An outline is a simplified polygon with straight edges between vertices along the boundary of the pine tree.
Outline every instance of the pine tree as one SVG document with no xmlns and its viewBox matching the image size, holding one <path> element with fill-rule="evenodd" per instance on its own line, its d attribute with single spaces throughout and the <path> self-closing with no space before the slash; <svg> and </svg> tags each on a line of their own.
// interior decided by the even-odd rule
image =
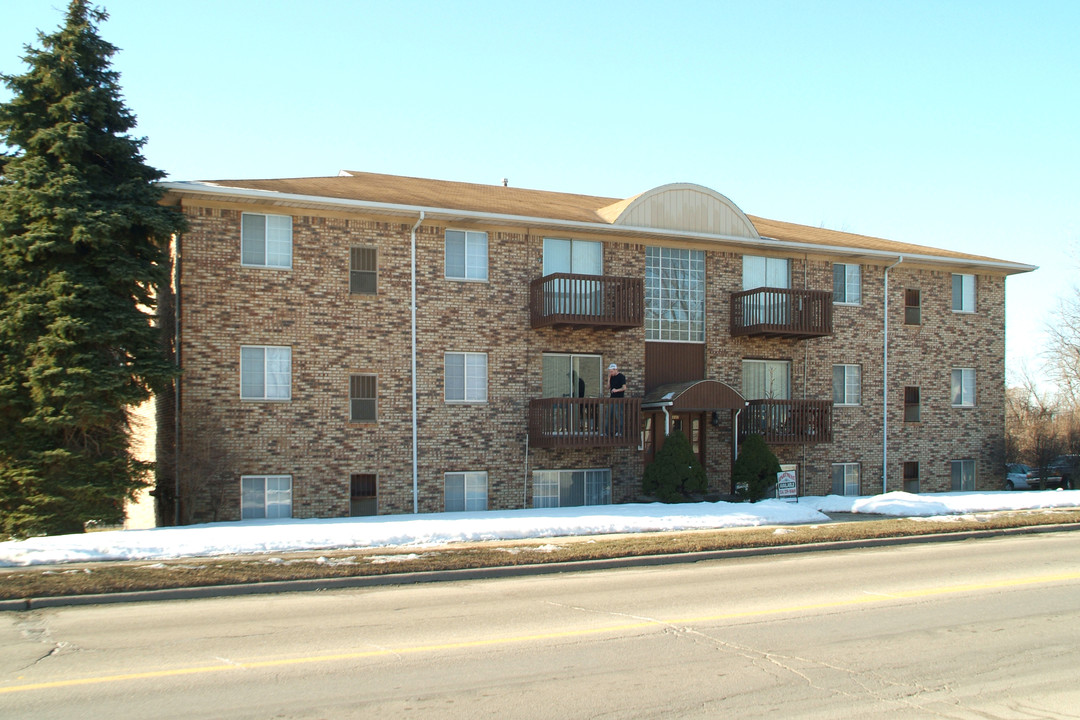
<svg viewBox="0 0 1080 720">
<path fill-rule="evenodd" d="M 154 184 L 164 174 L 146 164 L 140 152 L 145 140 L 128 135 L 136 119 L 125 106 L 111 56 L 118 50 L 99 36 L 96 28 L 108 15 L 81 0 L 71 0 L 64 25 L 54 34 L 38 33 L 41 49 L 26 46 L 26 74 L 0 76 L 13 95 L 0 109 L 0 235 L 0 536 L 82 531 L 87 521 L 117 522 L 123 518 L 123 501 L 146 484 L 149 467 L 133 458 L 129 448 L 129 411 L 172 377 L 173 369 L 162 352 L 153 316 L 155 287 L 167 281 L 167 239 L 183 227 L 179 213 L 158 204 L 162 191 Z"/>
<path fill-rule="evenodd" d="M 692 494 L 704 493 L 707 489 L 707 476 L 701 464 L 697 458 L 686 436 L 679 430 L 673 430 L 664 440 L 663 446 L 656 454 L 655 459 L 646 467 L 643 477 L 643 492 L 667 503 L 686 501 Z"/>
<path fill-rule="evenodd" d="M 756 502 L 764 498 L 769 488 L 777 482 L 777 475 L 781 470 L 779 461 L 760 434 L 750 434 L 744 441 L 733 467 L 733 479 L 739 495 L 751 502 Z"/>
</svg>

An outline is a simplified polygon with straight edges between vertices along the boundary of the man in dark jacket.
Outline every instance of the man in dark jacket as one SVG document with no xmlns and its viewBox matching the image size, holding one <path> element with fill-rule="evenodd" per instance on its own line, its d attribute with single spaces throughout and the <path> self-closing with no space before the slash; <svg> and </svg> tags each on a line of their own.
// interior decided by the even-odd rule
<svg viewBox="0 0 1080 720">
<path fill-rule="evenodd" d="M 609 390 L 611 398 L 616 399 L 621 399 L 625 397 L 626 383 L 626 377 L 620 372 L 616 363 L 612 363 L 608 366 L 609 384 Z M 623 408 L 621 403 L 613 404 L 610 415 L 609 433 L 612 435 L 621 435 L 623 430 Z"/>
</svg>

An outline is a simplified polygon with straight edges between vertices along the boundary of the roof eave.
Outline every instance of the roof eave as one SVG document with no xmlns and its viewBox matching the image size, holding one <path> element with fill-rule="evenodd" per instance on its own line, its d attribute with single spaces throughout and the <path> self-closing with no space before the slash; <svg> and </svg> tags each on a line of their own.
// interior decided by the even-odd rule
<svg viewBox="0 0 1080 720">
<path fill-rule="evenodd" d="M 394 215 L 418 216 L 422 211 L 427 219 L 458 221 L 469 220 L 508 225 L 536 226 L 605 234 L 630 235 L 648 238 L 666 238 L 688 241 L 706 241 L 746 247 L 790 250 L 806 253 L 852 256 L 893 261 L 902 256 L 906 262 L 941 264 L 963 267 L 992 269 L 1009 275 L 1036 270 L 1037 266 L 990 259 L 952 257 L 920 253 L 911 253 L 780 240 L 763 236 L 759 239 L 728 235 L 570 220 L 417 205 L 409 205 L 222 186 L 207 182 L 171 181 L 158 183 L 165 191 L 181 195 L 212 196 L 218 198 L 256 200 L 284 206 L 324 207 L 371 211 Z"/>
</svg>

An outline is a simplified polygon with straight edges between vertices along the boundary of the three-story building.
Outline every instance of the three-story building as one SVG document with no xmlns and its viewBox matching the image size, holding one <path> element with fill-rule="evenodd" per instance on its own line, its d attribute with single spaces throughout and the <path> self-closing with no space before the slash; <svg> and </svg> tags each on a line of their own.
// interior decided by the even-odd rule
<svg viewBox="0 0 1080 720">
<path fill-rule="evenodd" d="M 732 493 L 731 470 L 742 437 L 760 432 L 785 464 L 796 467 L 799 495 L 984 489 L 998 486 L 1004 439 L 1005 276 L 1034 269 L 1028 265 L 747 216 L 725 196 L 696 184 L 671 184 L 623 199 L 350 172 L 335 177 L 166 183 L 166 201 L 182 207 L 190 229 L 175 241 L 177 408 L 158 430 L 175 441 L 174 477 L 188 518 L 315 517 L 602 504 L 639 500 L 643 468 L 673 429 L 684 431 L 707 470 L 712 493 Z M 607 368 L 614 363 L 627 379 L 626 398 L 609 397 Z"/>
</svg>

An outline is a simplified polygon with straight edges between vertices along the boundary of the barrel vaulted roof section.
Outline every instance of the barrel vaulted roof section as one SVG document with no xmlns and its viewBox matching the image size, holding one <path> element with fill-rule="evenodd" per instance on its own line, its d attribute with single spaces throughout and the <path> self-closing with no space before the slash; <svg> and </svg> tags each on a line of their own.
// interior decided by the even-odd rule
<svg viewBox="0 0 1080 720">
<path fill-rule="evenodd" d="M 760 239 L 759 233 L 747 216 L 731 201 L 720 193 L 700 185 L 685 183 L 676 183 L 661 186 L 636 196 L 600 209 L 597 214 L 613 224 L 635 227 L 646 227 L 709 234 Z"/>
<path fill-rule="evenodd" d="M 628 199 L 623 199 L 368 173 L 344 171 L 338 176 L 327 177 L 183 182 L 165 182 L 160 185 L 173 197 L 212 197 L 222 201 L 249 202 L 287 207 L 336 208 L 415 216 L 422 210 L 430 220 L 518 224 L 564 232 L 593 232 L 635 236 L 647 240 L 664 238 L 745 247 L 750 251 L 784 253 L 820 252 L 881 261 L 903 255 L 906 262 L 941 263 L 957 267 L 986 268 L 1009 274 L 1035 270 L 1033 266 L 947 250 L 748 216 L 726 197 L 703 186 L 686 183 L 664 185 Z"/>
</svg>

